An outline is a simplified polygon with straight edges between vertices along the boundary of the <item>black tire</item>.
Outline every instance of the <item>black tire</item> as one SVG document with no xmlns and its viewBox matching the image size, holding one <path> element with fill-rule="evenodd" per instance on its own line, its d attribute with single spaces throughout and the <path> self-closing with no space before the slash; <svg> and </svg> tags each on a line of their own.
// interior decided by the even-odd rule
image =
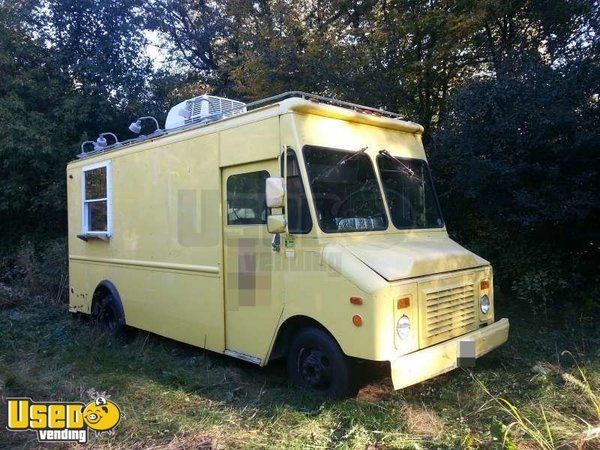
<svg viewBox="0 0 600 450">
<path fill-rule="evenodd" d="M 329 334 L 319 328 L 308 328 L 302 330 L 295 335 L 288 350 L 287 359 L 287 368 L 289 377 L 298 386 L 317 394 L 336 399 L 342 399 L 355 396 L 358 390 L 352 361 L 346 357 L 337 343 Z"/>
<path fill-rule="evenodd" d="M 101 297 L 97 300 L 93 302 L 91 314 L 92 323 L 100 327 L 106 332 L 113 334 L 120 334 L 124 329 L 125 324 L 119 307 L 112 295 L 108 294 Z"/>
</svg>

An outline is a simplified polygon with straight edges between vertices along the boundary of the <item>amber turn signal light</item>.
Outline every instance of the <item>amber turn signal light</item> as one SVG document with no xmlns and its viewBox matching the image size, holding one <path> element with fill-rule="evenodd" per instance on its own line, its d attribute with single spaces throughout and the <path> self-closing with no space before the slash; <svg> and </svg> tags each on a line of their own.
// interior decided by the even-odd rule
<svg viewBox="0 0 600 450">
<path fill-rule="evenodd" d="M 352 321 L 355 326 L 360 327 L 362 324 L 362 317 L 359 315 L 355 315 L 352 317 Z"/>
<path fill-rule="evenodd" d="M 482 280 L 480 284 L 481 291 L 482 290 L 490 289 L 489 288 L 489 280 Z"/>
<path fill-rule="evenodd" d="M 410 305 L 410 297 L 405 297 L 397 300 L 397 309 L 399 309 L 408 308 Z"/>
<path fill-rule="evenodd" d="M 350 303 L 356 305 L 362 305 L 363 303 L 363 299 L 360 297 L 356 296 L 352 296 L 351 298 L 350 296 Z"/>
</svg>

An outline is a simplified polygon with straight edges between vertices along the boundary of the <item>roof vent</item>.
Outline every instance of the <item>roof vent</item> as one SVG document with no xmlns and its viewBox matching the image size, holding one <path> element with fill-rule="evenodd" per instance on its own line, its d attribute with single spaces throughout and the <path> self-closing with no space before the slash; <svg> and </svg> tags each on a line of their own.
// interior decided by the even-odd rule
<svg viewBox="0 0 600 450">
<path fill-rule="evenodd" d="M 207 123 L 227 117 L 246 112 L 246 104 L 241 102 L 225 98 L 207 95 L 202 95 L 182 102 L 170 109 L 165 124 L 165 129 L 171 129 L 195 123 Z"/>
</svg>

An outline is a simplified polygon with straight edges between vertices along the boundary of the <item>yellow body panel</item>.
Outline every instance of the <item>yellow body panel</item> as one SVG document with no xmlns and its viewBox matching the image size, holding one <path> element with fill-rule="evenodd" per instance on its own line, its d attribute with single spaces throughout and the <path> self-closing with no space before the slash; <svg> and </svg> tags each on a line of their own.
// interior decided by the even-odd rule
<svg viewBox="0 0 600 450">
<path fill-rule="evenodd" d="M 304 181 L 307 177 L 301 150 L 304 144 L 355 150 L 368 145 L 367 153 L 373 160 L 381 148 L 404 157 L 425 159 L 419 125 L 295 99 L 290 99 L 205 126 L 194 128 L 76 160 L 67 166 L 69 223 L 70 311 L 90 314 L 94 293 L 102 281 L 111 281 L 122 299 L 126 324 L 218 352 L 222 352 L 263 365 L 269 361 L 279 331 L 286 321 L 300 316 L 312 319 L 329 331 L 347 356 L 391 362 L 395 387 L 423 380 L 452 367 L 454 339 L 476 339 L 480 355 L 506 340 L 508 325 L 494 326 L 493 308 L 485 317 L 479 313 L 478 300 L 484 293 L 493 300 L 492 288 L 480 293 L 481 280 L 492 282 L 490 264 L 451 241 L 444 228 L 424 230 L 398 230 L 391 223 L 385 231 L 326 234 L 317 225 L 312 196 L 305 181 L 313 226 L 308 234 L 282 235 L 279 250 L 273 248 L 272 236 L 263 224 L 227 225 L 227 180 L 233 175 L 265 170 L 272 176 L 280 176 L 279 156 L 284 148 L 295 149 Z M 110 161 L 112 229 L 107 239 L 82 239 L 82 171 L 90 165 Z M 412 323 L 409 337 L 401 340 L 396 332 L 396 322 L 405 314 Z M 402 368 L 407 362 L 420 361 L 420 355 L 429 362 L 410 375 Z M 462 309 L 449 308 L 445 302 L 446 294 L 457 299 Z M 410 297 L 410 306 L 398 310 L 397 299 Z M 364 298 L 361 306 L 349 303 L 351 295 Z M 362 326 L 356 327 L 351 320 L 356 313 L 363 318 Z"/>
<path fill-rule="evenodd" d="M 201 200 L 217 202 L 220 189 L 220 173 L 215 168 L 218 163 L 218 135 L 211 134 L 189 141 L 183 141 L 171 146 L 156 145 L 144 151 L 108 155 L 112 165 L 112 193 L 113 231 L 109 241 L 96 240 L 82 241 L 76 237 L 81 231 L 81 169 L 92 162 L 79 161 L 70 165 L 68 171 L 69 248 L 71 291 L 71 309 L 89 314 L 94 290 L 102 280 L 110 280 L 121 294 L 127 324 L 192 344 L 218 351 L 224 350 L 224 321 L 221 273 L 222 242 L 220 230 L 221 219 L 218 211 L 210 217 L 200 218 Z M 198 179 L 202 180 L 204 193 L 198 185 Z M 202 159 L 197 157 L 199 148 L 202 148 Z"/>
</svg>

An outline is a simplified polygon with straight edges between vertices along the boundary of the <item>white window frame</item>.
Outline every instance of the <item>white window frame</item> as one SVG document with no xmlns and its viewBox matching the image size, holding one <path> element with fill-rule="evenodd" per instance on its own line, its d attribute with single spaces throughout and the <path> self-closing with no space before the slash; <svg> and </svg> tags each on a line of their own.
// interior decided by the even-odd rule
<svg viewBox="0 0 600 450">
<path fill-rule="evenodd" d="M 108 237 L 112 236 L 112 171 L 111 160 L 101 162 L 85 166 L 82 169 L 82 235 L 89 236 Z M 106 168 L 106 198 L 102 199 L 86 200 L 86 172 L 97 168 Z M 107 231 L 93 231 L 89 229 L 88 217 L 89 217 L 87 204 L 99 201 L 106 201 L 107 205 Z"/>
</svg>

